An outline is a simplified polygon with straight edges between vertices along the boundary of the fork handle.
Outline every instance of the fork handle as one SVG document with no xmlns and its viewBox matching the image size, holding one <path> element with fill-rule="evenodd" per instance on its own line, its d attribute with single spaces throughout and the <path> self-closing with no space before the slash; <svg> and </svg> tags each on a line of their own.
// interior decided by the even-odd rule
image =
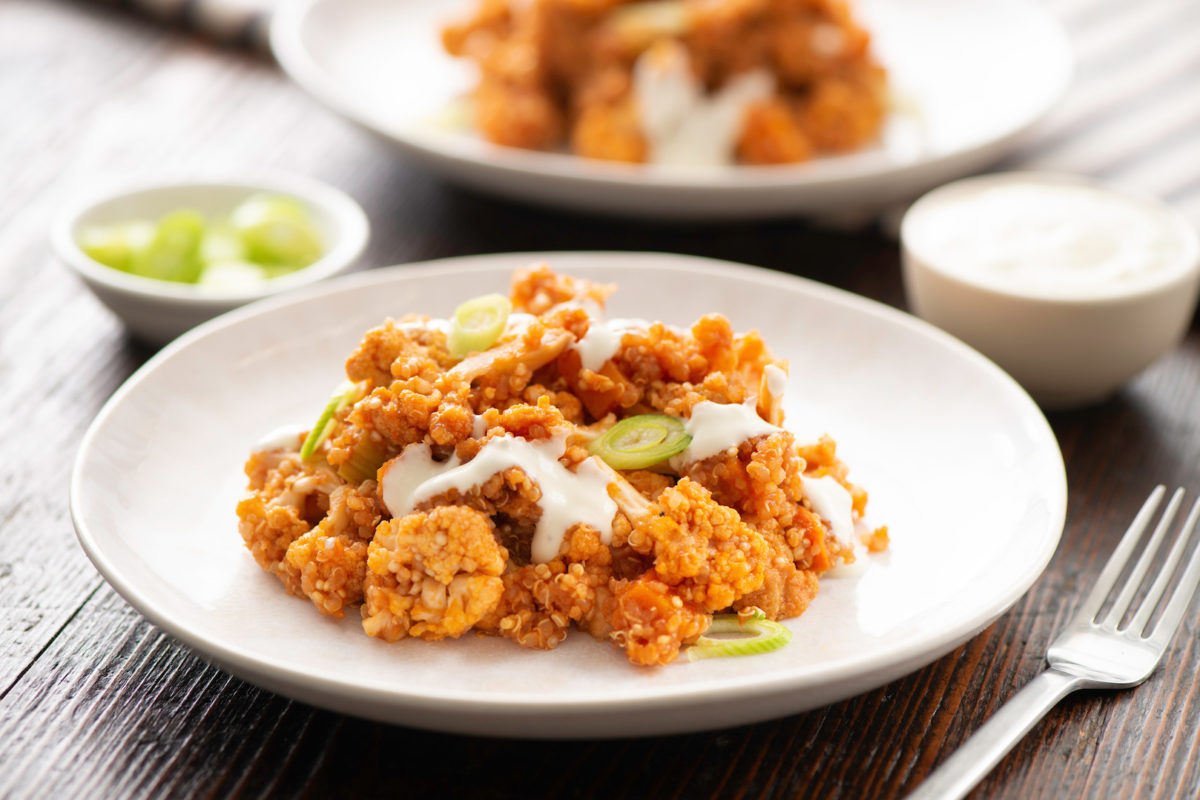
<svg viewBox="0 0 1200 800">
<path fill-rule="evenodd" d="M 964 796 L 987 774 L 1048 711 L 1067 695 L 1084 686 L 1085 680 L 1054 669 L 1048 669 L 1038 675 L 1027 685 L 1013 696 L 948 759 L 943 763 L 909 796 L 907 800 L 955 800 Z"/>
</svg>

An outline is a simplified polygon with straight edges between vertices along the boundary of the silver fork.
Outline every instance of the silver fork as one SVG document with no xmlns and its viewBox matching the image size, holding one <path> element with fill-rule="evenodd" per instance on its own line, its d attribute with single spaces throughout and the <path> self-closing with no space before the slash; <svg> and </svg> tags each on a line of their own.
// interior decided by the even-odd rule
<svg viewBox="0 0 1200 800">
<path fill-rule="evenodd" d="M 1185 552 L 1200 511 L 1200 499 L 1192 507 L 1164 563 L 1127 625 L 1120 625 L 1171 525 L 1184 496 L 1182 488 L 1175 491 L 1143 552 L 1123 585 L 1117 583 L 1166 492 L 1160 485 L 1150 495 L 1099 576 L 1096 584 L 1065 631 L 1054 640 L 1047 653 L 1048 668 L 1017 693 L 909 796 L 909 800 L 922 800 L 960 798 L 974 787 L 1056 703 L 1075 690 L 1091 688 L 1127 688 L 1141 684 L 1152 674 L 1181 623 L 1200 579 L 1200 547 L 1193 546 L 1187 566 L 1154 626 L 1147 625 Z M 1107 598 L 1116 590 L 1116 598 L 1102 617 L 1100 613 Z"/>
</svg>

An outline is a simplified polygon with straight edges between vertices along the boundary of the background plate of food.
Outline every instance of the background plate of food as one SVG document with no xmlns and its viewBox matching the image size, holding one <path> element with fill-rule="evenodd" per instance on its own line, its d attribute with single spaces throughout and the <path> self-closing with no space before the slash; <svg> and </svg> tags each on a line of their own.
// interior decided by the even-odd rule
<svg viewBox="0 0 1200 800">
<path fill-rule="evenodd" d="M 489 255 L 372 271 L 235 311 L 186 334 L 147 363 L 105 405 L 82 442 L 71 482 L 71 510 L 81 544 L 101 572 L 132 605 L 173 636 L 239 677 L 306 702 L 395 723 L 478 734 L 547 737 L 632 736 L 717 728 L 791 714 L 877 687 L 934 660 L 988 625 L 1028 589 L 1055 551 L 1065 514 L 1065 474 L 1054 435 L 1032 400 L 1002 371 L 960 342 L 903 313 L 832 288 L 761 269 L 691 257 L 648 253 L 544 253 Z M 501 470 L 515 449 L 526 448 L 528 475 L 571 480 L 553 513 L 610 530 L 615 579 L 619 521 L 626 508 L 586 453 L 537 455 L 554 444 L 536 429 L 560 409 L 582 429 L 618 401 L 606 381 L 639 360 L 663 359 L 679 372 L 636 403 L 697 419 L 696 391 L 721 400 L 756 441 L 811 443 L 829 431 L 854 483 L 870 491 L 865 531 L 888 526 L 888 546 L 859 554 L 847 575 L 822 572 L 817 593 L 789 612 L 773 606 L 765 573 L 741 569 L 711 528 L 710 570 L 637 547 L 628 529 L 621 535 L 642 560 L 627 580 L 602 583 L 619 601 L 602 615 L 555 618 L 550 598 L 508 596 L 513 570 L 538 571 L 541 517 L 498 505 L 520 499 L 521 491 L 472 499 L 465 483 L 449 525 L 421 502 L 421 486 L 454 484 L 495 443 Z M 514 270 L 544 260 L 562 275 L 617 285 L 601 320 L 590 298 L 555 306 L 553 292 L 513 292 L 512 308 L 536 311 L 473 356 L 447 358 L 444 319 L 475 292 L 507 293 Z M 694 660 L 678 656 L 699 630 L 674 627 L 647 638 L 628 618 L 666 598 L 660 621 L 688 611 L 693 622 L 737 597 L 781 619 L 792 641 L 763 655 Z M 648 523 L 669 539 L 676 510 L 710 502 L 694 484 L 711 485 L 719 502 L 738 504 L 736 483 L 673 463 L 665 470 L 626 477 L 663 512 Z M 368 469 L 352 480 L 346 473 L 367 426 L 406 445 L 390 464 L 400 476 L 399 486 L 370 492 Z M 314 439 L 311 468 L 300 465 L 303 431 L 269 435 L 283 424 L 312 428 L 331 388 L 345 377 L 376 382 L 376 389 L 330 406 L 334 429 L 324 444 Z M 439 369 L 471 385 L 446 390 L 425 438 L 404 433 L 441 380 Z M 496 525 L 441 579 L 437 551 Z M 766 537 L 789 501 L 740 510 Z M 791 466 L 744 467 L 751 483 L 783 485 Z M 834 537 L 838 523 L 804 484 L 809 508 Z M 535 365 L 510 357 L 553 342 L 552 360 Z M 706 516 L 739 530 L 744 542 L 758 541 L 727 508 Z M 465 572 L 479 605 L 453 602 L 454 589 Z M 528 407 L 503 420 L 518 375 Z M 491 403 L 482 424 L 449 398 Z M 489 364 L 507 365 L 503 381 L 475 380 Z M 692 449 L 722 425 L 689 427 Z M 717 599 L 717 571 L 741 584 Z M 421 572 L 442 582 L 414 592 L 411 576 Z M 351 598 L 344 590 L 356 562 L 363 584 Z M 684 380 L 688 370 L 715 373 L 697 385 Z M 594 497 L 570 498 L 577 488 L 599 485 Z M 434 318 L 381 325 L 412 312 Z M 520 537 L 533 534 L 532 550 L 520 555 Z M 404 355 L 416 336 L 424 350 Z M 633 585 L 635 605 L 620 604 Z M 366 526 L 357 541 L 342 534 Z M 580 602 L 602 603 L 602 590 Z"/>
<path fill-rule="evenodd" d="M 273 19 L 273 51 L 288 74 L 322 103 L 446 178 L 483 190 L 525 200 L 606 213 L 687 219 L 870 211 L 975 169 L 999 157 L 1065 93 L 1073 67 L 1070 49 L 1060 25 L 1033 0 L 863 0 L 849 7 L 835 0 L 809 2 L 704 0 L 498 2 L 490 0 L 287 0 Z"/>
</svg>

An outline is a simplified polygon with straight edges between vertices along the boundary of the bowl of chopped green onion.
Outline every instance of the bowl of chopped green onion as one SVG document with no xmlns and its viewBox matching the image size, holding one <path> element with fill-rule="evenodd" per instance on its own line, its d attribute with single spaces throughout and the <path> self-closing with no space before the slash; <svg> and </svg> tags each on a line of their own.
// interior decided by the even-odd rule
<svg viewBox="0 0 1200 800">
<path fill-rule="evenodd" d="M 350 270 L 364 251 L 369 235 L 369 223 L 361 207 L 345 193 L 321 182 L 300 176 L 278 174 L 259 178 L 148 183 L 95 195 L 61 213 L 51 232 L 52 243 L 58 255 L 123 322 L 136 337 L 155 344 L 164 343 L 211 317 L 258 299 L 316 282 Z"/>
</svg>

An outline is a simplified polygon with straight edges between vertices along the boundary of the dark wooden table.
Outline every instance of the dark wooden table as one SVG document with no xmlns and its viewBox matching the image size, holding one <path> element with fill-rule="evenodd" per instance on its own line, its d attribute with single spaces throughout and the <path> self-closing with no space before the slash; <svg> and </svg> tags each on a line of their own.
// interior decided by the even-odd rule
<svg viewBox="0 0 1200 800">
<path fill-rule="evenodd" d="M 1069 470 L 1070 502 L 1062 544 L 1046 572 L 1008 614 L 964 646 L 912 675 L 857 698 L 802 715 L 721 732 L 625 741 L 543 743 L 466 738 L 382 725 L 320 710 L 250 686 L 207 664 L 151 626 L 99 577 L 76 544 L 67 510 L 67 477 L 80 436 L 108 395 L 150 355 L 47 251 L 46 225 L 62 201 L 94 182 L 173 170 L 218 170 L 271 166 L 307 172 L 344 187 L 368 209 L 374 228 L 369 265 L 510 249 L 653 249 L 703 254 L 787 270 L 903 307 L 896 246 L 879 232 L 833 233 L 798 222 L 717 226 L 669 226 L 593 220 L 476 197 L 407 166 L 309 101 L 260 56 L 222 48 L 103 5 L 42 0 L 0 0 L 0 498 L 0 797 L 259 795 L 457 797 L 896 797 L 910 790 L 1039 669 L 1048 640 L 1068 615 L 1149 489 L 1157 482 L 1200 487 L 1200 330 L 1103 406 L 1050 416 Z M 1059 1 L 1080 48 L 1080 82 L 1061 112 L 1019 158 L 1143 183 L 1190 209 L 1200 206 L 1200 104 L 1180 108 L 1169 92 L 1195 97 L 1200 81 L 1195 4 Z M 1196 797 L 1200 792 L 1200 651 L 1194 612 L 1157 675 L 1135 692 L 1078 694 L 1050 714 L 982 785 L 978 797 Z M 1104 150 L 1105 139 L 1124 142 L 1125 150 Z"/>
</svg>

